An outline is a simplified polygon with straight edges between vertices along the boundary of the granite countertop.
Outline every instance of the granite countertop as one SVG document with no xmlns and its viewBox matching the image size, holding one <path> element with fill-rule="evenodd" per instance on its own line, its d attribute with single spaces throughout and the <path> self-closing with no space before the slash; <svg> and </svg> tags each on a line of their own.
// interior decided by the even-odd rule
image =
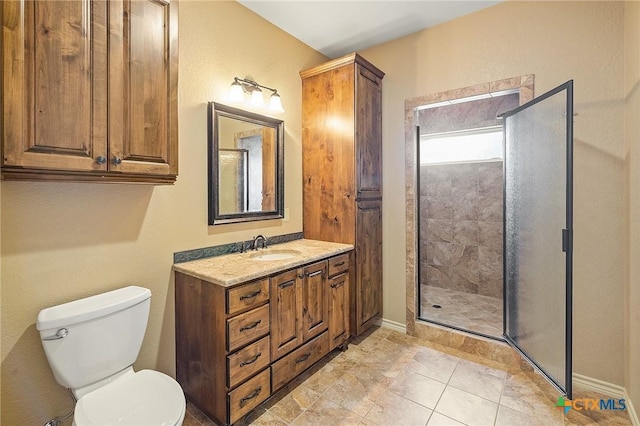
<svg viewBox="0 0 640 426">
<path fill-rule="evenodd" d="M 353 245 L 305 239 L 300 239 L 284 243 L 270 246 L 266 249 L 260 249 L 256 251 L 251 250 L 246 253 L 237 253 L 174 264 L 173 270 L 222 286 L 227 287 L 316 261 L 322 259 L 350 251 L 354 248 Z M 255 256 L 267 254 L 288 253 L 293 252 L 293 256 L 285 259 L 267 260 L 256 260 Z"/>
</svg>

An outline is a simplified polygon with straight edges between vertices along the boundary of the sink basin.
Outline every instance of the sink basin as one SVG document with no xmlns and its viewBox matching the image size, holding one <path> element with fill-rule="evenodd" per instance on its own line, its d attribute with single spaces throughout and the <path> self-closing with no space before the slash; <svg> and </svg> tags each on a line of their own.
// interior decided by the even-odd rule
<svg viewBox="0 0 640 426">
<path fill-rule="evenodd" d="M 299 256 L 301 253 L 295 250 L 268 250 L 266 251 L 257 253 L 250 256 L 251 259 L 261 261 L 268 261 L 283 260 L 288 259 Z"/>
</svg>

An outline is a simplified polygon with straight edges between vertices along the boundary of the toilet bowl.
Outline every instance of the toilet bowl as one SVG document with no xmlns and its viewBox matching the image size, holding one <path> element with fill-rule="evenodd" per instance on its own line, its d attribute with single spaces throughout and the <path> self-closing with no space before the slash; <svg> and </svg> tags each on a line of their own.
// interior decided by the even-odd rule
<svg viewBox="0 0 640 426">
<path fill-rule="evenodd" d="M 142 370 L 134 373 L 132 369 L 129 373 L 110 383 L 85 395 L 77 402 L 74 413 L 74 426 L 117 425 L 129 426 L 140 425 L 160 425 L 173 426 L 182 424 L 185 414 L 184 396 L 181 388 L 172 378 L 162 373 L 151 370 Z"/>
<path fill-rule="evenodd" d="M 182 426 L 186 410 L 186 401 L 181 387 L 173 378 L 160 372 L 151 370 L 134 371 L 132 366 L 139 353 L 148 320 L 151 292 L 146 288 L 130 286 L 45 309 L 38 314 L 36 325 L 39 331 L 44 350 L 55 378 L 59 384 L 70 389 L 77 400 L 74 412 L 74 426 L 156 426 Z"/>
</svg>

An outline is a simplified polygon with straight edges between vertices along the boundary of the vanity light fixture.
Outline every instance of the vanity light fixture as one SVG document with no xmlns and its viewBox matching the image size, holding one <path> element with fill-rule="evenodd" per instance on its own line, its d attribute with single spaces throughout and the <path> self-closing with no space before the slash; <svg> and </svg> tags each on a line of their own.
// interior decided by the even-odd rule
<svg viewBox="0 0 640 426">
<path fill-rule="evenodd" d="M 260 84 L 248 78 L 243 79 L 234 76 L 234 80 L 230 87 L 229 98 L 230 102 L 237 103 L 241 103 L 245 101 L 245 93 L 251 95 L 249 104 L 255 107 L 262 107 L 264 104 L 264 99 L 262 89 L 268 90 L 272 92 L 269 103 L 269 110 L 276 112 L 284 112 L 282 105 L 280 96 L 277 92 L 277 90 Z"/>
</svg>

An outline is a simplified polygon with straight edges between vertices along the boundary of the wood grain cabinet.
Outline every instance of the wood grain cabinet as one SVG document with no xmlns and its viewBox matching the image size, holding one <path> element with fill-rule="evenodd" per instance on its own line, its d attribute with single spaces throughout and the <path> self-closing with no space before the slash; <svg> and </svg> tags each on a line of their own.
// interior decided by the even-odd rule
<svg viewBox="0 0 640 426">
<path fill-rule="evenodd" d="M 310 339 L 327 330 L 329 313 L 326 284 L 327 276 L 327 261 L 322 261 L 296 269 L 284 272 L 271 278 L 271 291 L 272 353 L 274 361 Z"/>
<path fill-rule="evenodd" d="M 175 282 L 176 304 L 176 376 L 188 399 L 219 424 L 233 424 L 275 392 L 348 339 L 348 279 L 351 265 L 349 252 L 231 287 L 225 287 L 176 271 Z"/>
<path fill-rule="evenodd" d="M 177 46 L 178 5 L 176 0 L 109 0 L 46 1 L 10 0 L 2 2 L 3 49 L 2 78 L 2 175 L 3 179 L 170 183 L 175 181 L 178 163 L 177 90 L 178 55 Z"/>
<path fill-rule="evenodd" d="M 349 323 L 349 282 L 350 254 L 345 254 L 333 258 L 329 260 L 328 298 L 329 300 L 329 332 L 328 337 L 329 339 L 330 351 L 340 346 L 344 348 L 350 336 Z"/>
<path fill-rule="evenodd" d="M 354 259 L 355 266 L 350 285 L 350 333 L 356 337 L 382 317 L 382 234 L 381 229 L 382 175 L 381 86 L 384 73 L 358 54 L 351 54 L 301 72 L 302 84 L 303 200 L 304 238 L 352 244 L 355 246 Z"/>
</svg>

